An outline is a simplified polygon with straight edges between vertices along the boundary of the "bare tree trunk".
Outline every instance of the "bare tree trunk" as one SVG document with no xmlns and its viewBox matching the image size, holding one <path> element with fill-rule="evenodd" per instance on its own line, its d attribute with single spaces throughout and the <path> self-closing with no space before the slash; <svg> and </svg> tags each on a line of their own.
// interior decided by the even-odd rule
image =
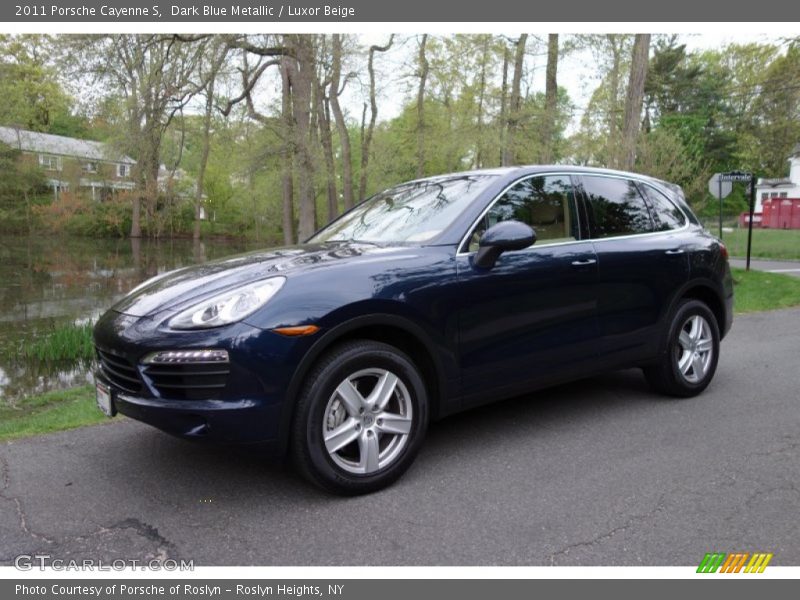
<svg viewBox="0 0 800 600">
<path fill-rule="evenodd" d="M 429 64 L 426 55 L 427 34 L 424 34 L 421 39 L 418 57 L 419 67 L 419 83 L 417 99 L 417 177 L 422 177 L 424 174 L 425 152 L 424 144 L 425 140 L 424 133 L 425 126 L 424 115 L 424 108 L 425 88 L 429 71 Z"/>
<path fill-rule="evenodd" d="M 512 81 L 512 86 L 507 121 L 508 136 L 503 161 L 504 166 L 516 164 L 517 160 L 516 143 L 516 135 L 519 127 L 521 104 L 521 82 L 525 50 L 528 34 L 521 34 L 516 44 L 513 76 Z"/>
<path fill-rule="evenodd" d="M 555 153 L 555 129 L 557 113 L 557 72 L 559 48 L 559 34 L 548 34 L 548 57 L 546 69 L 546 85 L 544 115 L 544 119 L 542 131 L 542 144 L 541 163 L 548 164 L 553 162 Z"/>
<path fill-rule="evenodd" d="M 631 67 L 624 116 L 620 168 L 624 170 L 632 170 L 635 164 L 636 152 L 636 144 L 640 128 L 645 82 L 649 61 L 650 34 L 636 34 L 633 49 Z"/>
<path fill-rule="evenodd" d="M 291 86 L 289 76 L 289 64 L 292 59 L 288 57 L 282 57 L 280 68 L 282 83 L 282 113 L 284 146 L 282 153 L 281 183 L 282 187 L 282 223 L 284 244 L 289 245 L 294 244 L 294 193 L 293 178 L 294 130 L 292 113 Z"/>
<path fill-rule="evenodd" d="M 311 236 L 316 228 L 316 214 L 313 184 L 314 180 L 313 160 L 309 146 L 310 122 L 310 114 L 312 83 L 316 73 L 314 65 L 314 41 L 309 35 L 294 35 L 297 55 L 295 60 L 290 61 L 289 77 L 291 85 L 292 110 L 294 118 L 294 142 L 297 174 L 299 187 L 298 196 L 298 240 L 303 241 Z"/>
<path fill-rule="evenodd" d="M 326 169 L 327 199 L 327 221 L 331 223 L 338 215 L 338 194 L 336 184 L 335 162 L 334 158 L 332 141 L 330 117 L 330 111 L 328 99 L 324 97 L 324 86 L 323 82 L 318 82 L 317 87 L 318 87 L 316 104 L 316 109 L 318 114 L 317 118 L 320 132 L 320 137 Z"/>
<path fill-rule="evenodd" d="M 486 88 L 486 75 L 489 52 L 489 46 L 490 36 L 486 35 L 482 41 L 481 48 L 481 64 L 479 82 L 477 112 L 477 138 L 474 164 L 477 169 L 483 167 L 483 155 L 484 127 L 483 116 Z"/>
<path fill-rule="evenodd" d="M 130 238 L 141 238 L 141 208 L 142 200 L 138 189 L 134 194 L 132 201 L 132 210 L 131 223 Z"/>
<path fill-rule="evenodd" d="M 378 112 L 378 108 L 376 98 L 376 91 L 374 63 L 374 56 L 376 52 L 385 52 L 389 50 L 393 43 L 394 36 L 392 33 L 387 44 L 383 46 L 372 45 L 369 50 L 368 64 L 370 105 L 370 120 L 365 134 L 362 120 L 361 164 L 359 188 L 358 196 L 360 201 L 365 198 L 368 178 L 369 154 Z"/>
<path fill-rule="evenodd" d="M 508 70 L 510 59 L 508 47 L 504 43 L 501 95 L 500 117 L 501 131 L 501 140 L 499 162 L 503 166 L 507 151 L 508 134 L 507 129 L 508 100 Z"/>
<path fill-rule="evenodd" d="M 622 55 L 622 45 L 621 36 L 617 34 L 607 34 L 612 54 L 612 65 L 609 75 L 609 90 L 608 127 L 607 154 L 606 162 L 608 166 L 613 167 L 618 166 L 619 162 L 618 116 L 619 108 L 618 109 L 620 81 L 620 74 Z"/>
<path fill-rule="evenodd" d="M 204 180 L 207 167 L 210 150 L 210 133 L 213 109 L 214 107 L 214 92 L 216 75 L 222 60 L 213 67 L 208 80 L 206 88 L 206 102 L 205 111 L 203 117 L 203 139 L 200 160 L 197 177 L 195 193 L 195 204 L 194 209 L 195 215 L 195 219 L 193 231 L 193 240 L 196 242 L 200 240 L 202 203 L 204 186 Z"/>
<path fill-rule="evenodd" d="M 333 33 L 332 52 L 332 65 L 330 91 L 330 105 L 335 121 L 342 153 L 342 186 L 344 210 L 348 210 L 354 205 L 353 180 L 350 139 L 343 113 L 339 103 L 341 75 L 342 47 L 342 35 Z"/>
</svg>

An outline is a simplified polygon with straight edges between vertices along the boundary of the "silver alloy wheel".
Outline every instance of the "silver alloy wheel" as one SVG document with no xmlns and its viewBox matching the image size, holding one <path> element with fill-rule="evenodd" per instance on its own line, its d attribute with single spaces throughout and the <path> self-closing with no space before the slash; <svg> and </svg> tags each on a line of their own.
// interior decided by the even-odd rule
<svg viewBox="0 0 800 600">
<path fill-rule="evenodd" d="M 327 452 L 336 465 L 348 472 L 356 474 L 370 474 L 388 466 L 397 459 L 407 443 L 412 426 L 413 412 L 410 394 L 404 383 L 394 374 L 382 368 L 371 368 L 355 372 L 342 381 L 330 397 L 323 416 L 323 439 Z"/>
<path fill-rule="evenodd" d="M 676 355 L 678 369 L 684 379 L 690 383 L 699 383 L 704 379 L 709 370 L 712 361 L 714 349 L 713 335 L 710 325 L 704 317 L 699 315 L 693 315 L 687 319 L 681 328 L 676 346 Z"/>
</svg>

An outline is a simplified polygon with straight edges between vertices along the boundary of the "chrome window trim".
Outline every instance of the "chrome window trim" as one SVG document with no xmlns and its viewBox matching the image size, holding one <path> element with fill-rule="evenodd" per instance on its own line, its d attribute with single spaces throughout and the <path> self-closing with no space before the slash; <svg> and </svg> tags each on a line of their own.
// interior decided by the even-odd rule
<svg viewBox="0 0 800 600">
<path fill-rule="evenodd" d="M 508 185 L 494 198 L 473 222 L 459 243 L 456 256 L 468 256 L 475 253 L 475 251 L 464 252 L 460 251 L 467 239 L 478 223 L 489 211 L 494 205 L 511 187 L 523 181 L 534 177 L 557 176 L 581 177 L 588 176 L 603 177 L 626 180 L 653 187 L 648 181 L 640 177 L 614 174 L 602 174 L 591 172 L 560 172 L 556 171 L 531 174 L 521 177 Z M 638 238 L 678 233 L 690 229 L 691 222 L 682 208 L 667 198 L 681 213 L 685 220 L 684 226 L 680 228 L 646 233 L 630 234 L 600 238 L 590 237 L 586 239 L 574 240 L 563 242 L 556 242 L 548 244 L 533 245 L 518 252 L 524 252 L 535 249 L 551 246 L 557 246 L 585 242 L 596 243 L 600 242 L 621 240 L 631 238 Z M 577 215 L 579 230 L 581 225 L 580 214 Z M 643 200 L 648 207 L 647 201 L 644 197 Z"/>
</svg>

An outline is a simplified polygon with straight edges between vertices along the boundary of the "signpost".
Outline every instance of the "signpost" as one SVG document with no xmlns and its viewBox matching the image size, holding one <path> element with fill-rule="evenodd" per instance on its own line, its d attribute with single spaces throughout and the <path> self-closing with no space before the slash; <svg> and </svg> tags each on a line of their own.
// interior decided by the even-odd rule
<svg viewBox="0 0 800 600">
<path fill-rule="evenodd" d="M 719 174 L 719 190 L 723 182 L 728 182 L 731 184 L 735 182 L 749 183 L 750 187 L 749 215 L 748 224 L 748 234 L 746 260 L 746 270 L 750 271 L 750 265 L 752 241 L 752 233 L 756 193 L 756 177 L 751 173 L 739 171 L 731 171 L 733 172 Z"/>
<path fill-rule="evenodd" d="M 722 200 L 730 194 L 733 186 L 731 181 L 723 181 L 721 173 L 716 173 L 709 179 L 708 186 L 710 194 L 716 197 L 720 201 L 719 206 L 719 238 L 722 239 L 723 234 L 722 227 L 723 209 Z"/>
</svg>

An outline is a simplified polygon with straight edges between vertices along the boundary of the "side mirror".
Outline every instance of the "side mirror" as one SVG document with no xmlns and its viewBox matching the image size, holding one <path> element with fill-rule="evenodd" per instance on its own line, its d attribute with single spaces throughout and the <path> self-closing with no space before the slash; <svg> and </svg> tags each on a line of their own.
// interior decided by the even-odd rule
<svg viewBox="0 0 800 600">
<path fill-rule="evenodd" d="M 478 268 L 491 269 L 495 264 L 500 255 L 504 252 L 524 249 L 535 243 L 536 239 L 535 231 L 530 226 L 518 221 L 510 220 L 497 223 L 488 229 L 479 240 L 479 249 L 473 262 Z"/>
</svg>

